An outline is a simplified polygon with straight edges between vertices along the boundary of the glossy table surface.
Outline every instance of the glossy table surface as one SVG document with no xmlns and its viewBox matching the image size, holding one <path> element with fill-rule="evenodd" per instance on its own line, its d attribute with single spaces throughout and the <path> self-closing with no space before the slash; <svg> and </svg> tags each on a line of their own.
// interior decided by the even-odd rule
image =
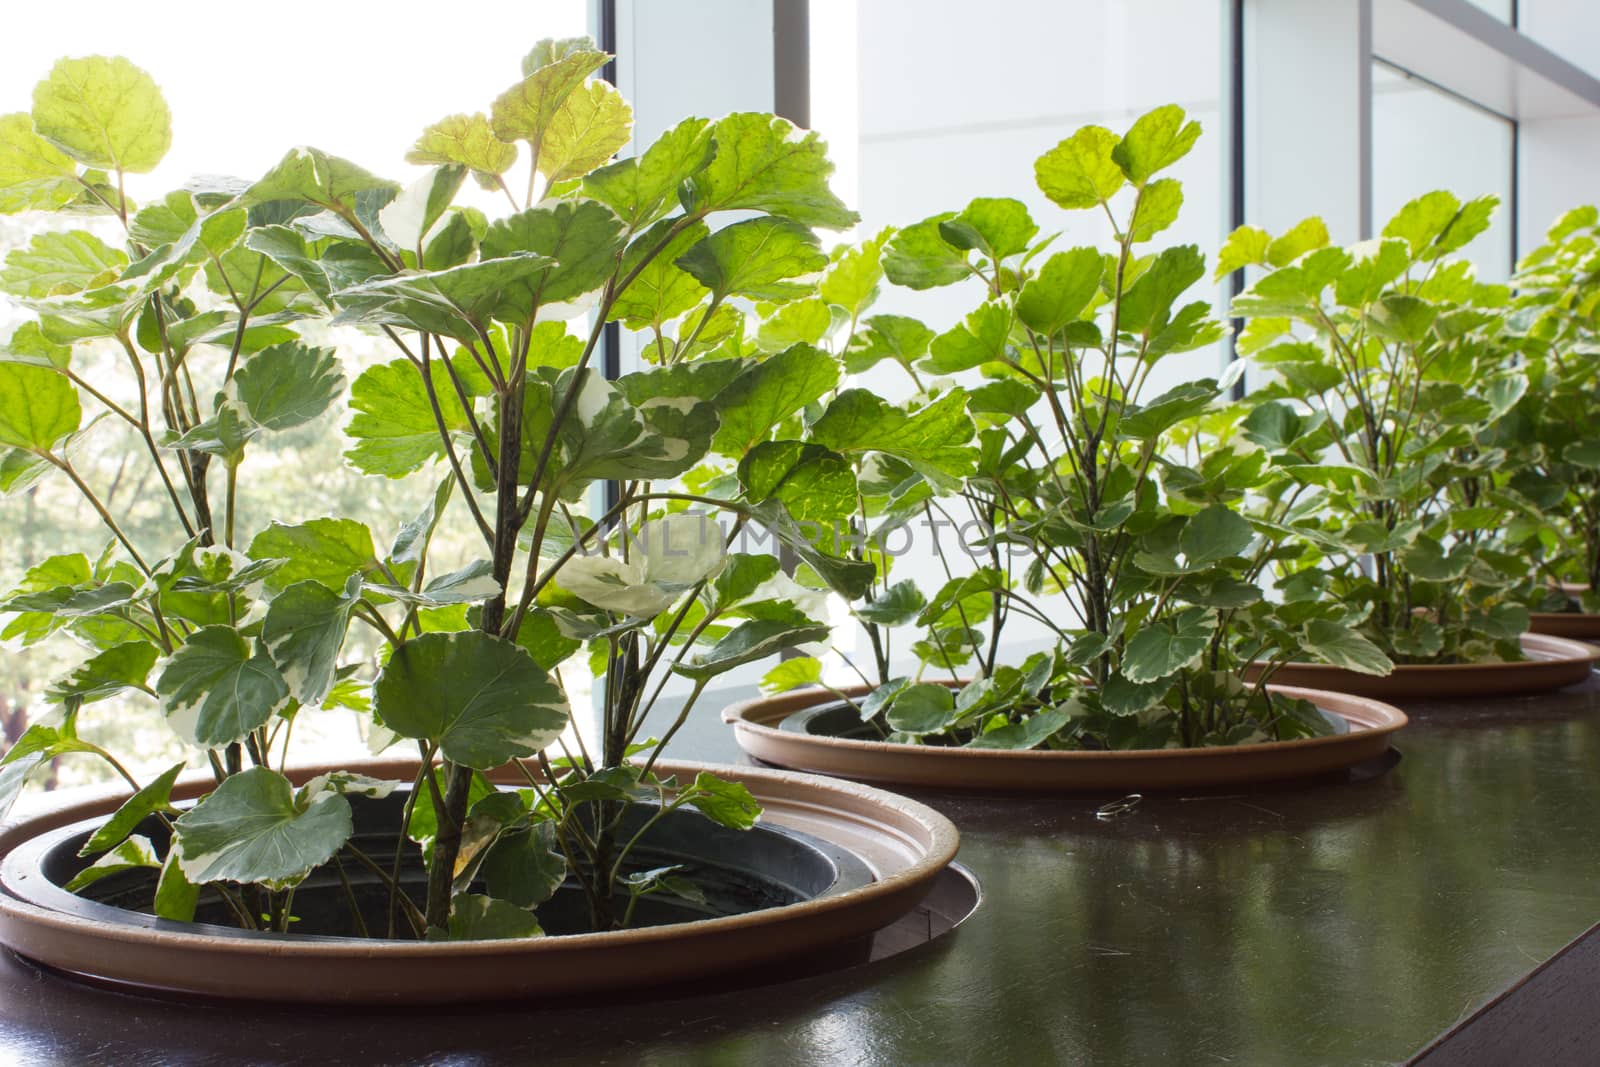
<svg viewBox="0 0 1600 1067">
<path fill-rule="evenodd" d="M 983 882 L 985 904 L 955 932 L 895 958 L 828 974 L 729 992 L 628 995 L 612 1006 L 510 1007 L 429 1014 L 179 1005 L 89 989 L 0 954 L 0 1061 L 140 1064 L 179 1062 L 805 1064 L 1008 1064 L 1097 1063 L 1363 1064 L 1405 1061 L 1600 923 L 1600 686 L 1593 681 L 1558 694 L 1486 704 L 1416 705 L 1387 767 L 1367 767 L 1343 780 L 1230 794 L 1147 796 L 1132 812 L 1104 822 L 1094 812 L 1114 796 L 1059 796 L 1028 800 L 917 793 L 956 821 L 963 834 L 961 859 Z M 709 711 L 676 751 L 687 758 L 737 760 L 732 738 Z"/>
</svg>

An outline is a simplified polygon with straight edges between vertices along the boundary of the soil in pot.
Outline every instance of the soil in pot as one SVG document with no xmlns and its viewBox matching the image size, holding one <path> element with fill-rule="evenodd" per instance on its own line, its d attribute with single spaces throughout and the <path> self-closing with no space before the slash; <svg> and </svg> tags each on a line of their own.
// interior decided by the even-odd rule
<svg viewBox="0 0 1600 1067">
<path fill-rule="evenodd" d="M 862 722 L 858 706 L 845 701 L 835 701 L 800 709 L 785 717 L 778 725 L 780 730 L 813 736 L 871 741 L 880 741 L 885 738 L 871 722 Z M 1342 717 L 1319 708 L 1318 712 L 1327 723 L 1332 735 L 1347 734 L 1350 730 L 1349 722 Z"/>
<path fill-rule="evenodd" d="M 693 811 L 678 810 L 655 822 L 625 863 L 624 874 L 675 866 L 705 897 L 694 901 L 658 893 L 641 897 L 632 914 L 631 928 L 658 926 L 750 913 L 810 900 L 870 884 L 873 873 L 857 856 L 802 832 L 763 824 L 744 832 L 721 826 Z M 71 825 L 39 838 L 8 856 L 3 879 L 7 887 L 28 886 L 21 896 L 46 907 L 103 921 L 148 925 L 161 922 L 149 913 L 158 872 L 138 867 L 107 876 L 73 894 L 63 887 L 93 860 L 77 854 L 96 826 L 92 823 Z M 348 938 L 388 931 L 389 893 L 381 877 L 344 853 L 340 861 L 314 870 L 295 890 L 291 936 Z M 352 797 L 352 810 L 356 831 L 351 843 L 386 872 L 391 869 L 406 796 L 402 790 L 384 798 Z M 536 912 L 547 935 L 595 933 L 579 883 L 570 877 Z M 201 897 L 195 915 L 207 934 L 272 938 L 286 935 L 241 931 L 221 896 L 209 889 Z M 408 840 L 400 858 L 400 882 L 416 900 L 425 894 L 426 874 L 419 849 Z M 654 812 L 652 805 L 638 804 L 624 813 L 618 833 L 630 838 Z M 165 852 L 169 830 L 154 816 L 136 829 Z M 19 876 L 35 863 L 44 880 Z M 620 895 L 615 913 L 624 914 L 628 901 Z M 408 931 L 404 922 L 396 922 L 402 937 Z"/>
<path fill-rule="evenodd" d="M 1346 694 L 1272 686 L 1273 693 L 1312 703 L 1334 728 L 1330 734 L 1308 738 L 1198 747 L 1097 750 L 1007 749 L 893 742 L 880 738 L 872 726 L 860 723 L 858 712 L 826 689 L 800 690 L 732 705 L 722 713 L 743 749 L 755 758 L 785 767 L 901 786 L 1012 793 L 1030 793 L 1114 790 L 1130 792 L 1202 788 L 1328 777 L 1386 756 L 1391 735 L 1405 725 L 1407 716 L 1389 704 Z M 866 686 L 841 691 L 852 698 L 866 695 Z"/>
</svg>

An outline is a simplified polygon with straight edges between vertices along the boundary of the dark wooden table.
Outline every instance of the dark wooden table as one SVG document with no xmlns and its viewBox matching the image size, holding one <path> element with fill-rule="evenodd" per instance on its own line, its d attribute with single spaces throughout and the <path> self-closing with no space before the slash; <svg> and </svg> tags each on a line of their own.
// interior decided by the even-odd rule
<svg viewBox="0 0 1600 1067">
<path fill-rule="evenodd" d="M 1009 799 L 920 793 L 962 828 L 962 859 L 983 881 L 985 904 L 957 931 L 895 958 L 830 974 L 730 992 L 623 997 L 617 1005 L 394 1013 L 181 1005 L 88 989 L 0 954 L 0 1062 L 152 1064 L 219 1062 L 793 1064 L 1312 1064 L 1423 1063 L 1545 1064 L 1600 1063 L 1600 684 L 1550 696 L 1485 704 L 1417 706 L 1397 745 L 1400 761 L 1334 782 L 1229 795 L 1150 796 L 1130 814 L 1102 823 L 1094 809 L 1114 796 Z M 736 759 L 732 738 L 709 711 L 676 751 L 695 758 Z"/>
</svg>

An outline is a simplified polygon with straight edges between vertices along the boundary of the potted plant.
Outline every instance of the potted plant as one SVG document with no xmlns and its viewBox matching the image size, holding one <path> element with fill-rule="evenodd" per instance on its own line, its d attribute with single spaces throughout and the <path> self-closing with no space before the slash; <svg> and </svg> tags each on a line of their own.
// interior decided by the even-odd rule
<svg viewBox="0 0 1600 1067">
<path fill-rule="evenodd" d="M 1531 575 L 1525 595 L 1533 632 L 1590 640 L 1600 637 L 1600 523 L 1600 449 L 1586 432 L 1600 399 L 1597 387 L 1596 253 L 1600 246 L 1600 216 L 1592 205 L 1567 211 L 1548 231 L 1546 243 L 1524 257 L 1515 281 L 1515 310 L 1526 341 L 1527 392 L 1502 422 L 1497 436 L 1510 456 L 1509 472 L 1500 480 L 1523 504 L 1506 525 L 1503 541 L 1526 561 Z"/>
<path fill-rule="evenodd" d="M 51 690 L 61 709 L 0 757 L 0 806 L 51 759 L 76 753 L 109 761 L 132 792 L 22 821 L 0 835 L 0 942 L 60 968 L 152 988 L 277 999 L 417 1001 L 548 994 L 686 978 L 781 959 L 861 937 L 909 908 L 955 852 L 954 828 L 928 809 L 875 792 L 778 773 L 666 763 L 661 751 L 717 676 L 827 632 L 773 582 L 773 557 L 732 550 L 743 528 L 759 522 L 842 592 L 858 592 L 862 568 L 806 541 L 783 501 L 739 487 L 714 497 L 676 485 L 725 434 L 763 442 L 787 416 L 781 389 L 749 349 L 738 303 L 787 301 L 826 261 L 813 228 L 847 226 L 855 217 L 829 192 L 823 143 L 768 114 L 684 120 L 636 157 L 608 162 L 632 134 L 629 105 L 593 73 L 609 58 L 586 40 L 541 41 L 487 114 L 452 116 L 426 128 L 407 158 L 429 169 L 406 188 L 320 150 L 297 147 L 259 181 L 202 180 L 140 208 L 125 196 L 123 175 L 152 170 L 170 142 L 168 111 L 151 77 L 124 59 L 63 59 L 35 92 L 33 113 L 7 116 L 0 189 L 6 209 L 108 214 L 126 239 L 118 249 L 80 228 L 46 233 L 6 259 L 4 288 L 37 318 L 16 333 L 0 366 L 0 489 L 63 476 L 80 489 L 113 540 L 98 560 L 66 555 L 38 562 L 0 606 L 29 640 L 65 631 L 93 652 Z M 384 339 L 391 356 L 354 377 L 348 460 L 363 473 L 394 478 L 429 467 L 441 476 L 430 502 L 382 548 L 362 521 L 342 515 L 239 529 L 234 502 L 257 440 L 315 420 L 345 393 L 339 353 L 306 339 L 327 326 L 359 326 Z M 77 726 L 83 705 L 125 690 L 153 696 L 211 776 L 181 781 L 182 764 L 144 782 Z M 124 423 L 158 477 L 167 518 L 161 544 L 138 544 L 72 459 L 102 419 Z M 368 764 L 297 769 L 288 762 L 294 721 L 329 705 L 366 708 L 400 756 Z M 598 744 L 574 734 L 560 665 L 586 653 L 600 689 Z M 647 331 L 645 368 L 609 381 L 593 365 L 608 321 Z M 641 731 L 672 675 L 693 690 L 660 740 Z M 120 381 L 79 374 L 73 354 L 90 344 L 114 348 L 124 367 Z M 501 219 L 454 203 L 468 178 L 512 201 Z M 461 529 L 476 547 L 462 566 L 444 569 L 435 550 L 441 529 Z M 619 491 L 601 514 L 585 515 L 588 491 L 608 479 Z M 350 656 L 353 625 L 381 641 L 375 660 Z"/>
<path fill-rule="evenodd" d="M 920 290 L 977 279 L 984 300 L 962 323 L 928 341 L 916 365 L 930 376 L 982 375 L 969 394 L 979 424 L 974 468 L 952 491 L 971 510 L 988 563 L 952 577 L 930 596 L 893 586 L 866 607 L 884 622 L 913 622 L 923 630 L 917 671 L 832 695 L 814 690 L 734 707 L 725 714 L 753 754 L 787 765 L 897 781 L 1016 789 L 1179 786 L 1326 772 L 1379 754 L 1405 718 L 1387 706 L 1247 681 L 1242 672 L 1253 659 L 1281 663 L 1307 650 L 1348 668 L 1383 673 L 1390 665 L 1379 650 L 1343 623 L 1338 605 L 1308 601 L 1286 607 L 1267 598 L 1260 582 L 1271 563 L 1299 551 L 1280 512 L 1254 522 L 1239 513 L 1244 499 L 1267 484 L 1269 443 L 1238 436 L 1201 451 L 1200 429 L 1231 416 L 1215 407 L 1229 383 L 1203 378 L 1151 396 L 1151 374 L 1163 359 L 1213 346 L 1223 333 L 1205 301 L 1179 302 L 1204 273 L 1204 259 L 1193 245 L 1142 252 L 1178 216 L 1180 183 L 1160 175 L 1188 152 L 1200 129 L 1173 105 L 1144 115 L 1121 137 L 1097 126 L 1080 130 L 1038 160 L 1035 173 L 1043 193 L 1064 209 L 1102 212 L 1114 223 L 1114 246 L 1059 249 L 1016 200 L 986 199 L 899 231 L 886 244 L 881 262 L 889 280 Z M 1001 661 L 1000 629 L 1026 616 L 1052 633 L 1051 647 L 1014 664 Z M 832 405 L 808 428 L 815 444 L 830 448 Z M 933 408 L 949 388 L 934 377 L 917 401 Z M 925 477 L 924 502 L 940 489 Z"/>
<path fill-rule="evenodd" d="M 1232 234 L 1219 257 L 1219 273 L 1256 266 L 1266 272 L 1234 301 L 1233 312 L 1248 321 L 1238 345 L 1268 377 L 1247 399 L 1242 431 L 1283 448 L 1287 462 L 1276 463 L 1267 501 L 1293 500 L 1285 531 L 1308 543 L 1308 551 L 1278 563 L 1276 582 L 1288 602 L 1324 601 L 1342 605 L 1346 623 L 1398 665 L 1383 679 L 1299 662 L 1276 669 L 1278 679 L 1375 695 L 1412 697 L 1533 692 L 1578 682 L 1589 674 L 1592 649 L 1526 633 L 1529 615 L 1513 596 L 1524 567 L 1493 540 L 1510 511 L 1492 476 L 1506 461 L 1489 433 L 1522 395 L 1526 382 L 1505 327 L 1509 289 L 1476 281 L 1471 264 L 1452 255 L 1488 226 L 1496 201 L 1486 196 L 1463 204 L 1442 190 L 1410 201 L 1385 225 L 1381 238 L 1346 249 L 1330 245 L 1322 221 L 1311 217 L 1277 238 L 1249 226 Z"/>
</svg>

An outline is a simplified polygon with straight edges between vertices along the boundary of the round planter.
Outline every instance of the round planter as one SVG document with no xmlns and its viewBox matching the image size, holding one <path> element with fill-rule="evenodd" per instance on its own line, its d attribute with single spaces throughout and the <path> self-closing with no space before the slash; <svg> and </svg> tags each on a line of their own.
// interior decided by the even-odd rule
<svg viewBox="0 0 1600 1067">
<path fill-rule="evenodd" d="M 1081 791 L 1149 791 L 1237 785 L 1331 774 L 1381 756 L 1388 748 L 1390 736 L 1408 721 L 1400 710 L 1363 697 L 1272 685 L 1285 696 L 1307 699 L 1343 720 L 1349 728 L 1329 736 L 1290 741 L 1185 749 L 1106 751 L 1001 750 L 909 745 L 869 739 L 828 736 L 784 727 L 785 720 L 806 709 L 834 702 L 831 690 L 810 689 L 732 704 L 723 714 L 745 751 L 761 760 L 787 767 L 899 785 L 1019 793 Z M 852 697 L 866 694 L 866 686 L 841 691 Z"/>
<path fill-rule="evenodd" d="M 1591 642 L 1600 641 L 1600 614 L 1576 612 L 1549 613 L 1538 612 L 1530 614 L 1530 629 L 1531 633 Z"/>
<path fill-rule="evenodd" d="M 62 858 L 92 820 L 104 820 L 124 796 L 69 804 L 0 829 L 0 944 L 52 968 L 101 982 L 172 994 L 313 1003 L 384 1004 L 560 999 L 606 990 L 692 982 L 800 961 L 858 943 L 916 906 L 955 855 L 958 835 L 948 820 L 921 804 L 867 787 L 778 771 L 662 762 L 657 769 L 683 778 L 705 768 L 746 785 L 764 807 L 763 823 L 779 832 L 763 834 L 743 858 L 722 836 L 695 834 L 690 819 L 655 842 L 653 860 L 682 861 L 689 850 L 698 869 L 714 871 L 712 901 L 720 915 L 708 919 L 669 905 L 647 919 L 658 924 L 617 931 L 513 940 L 430 942 L 251 933 L 225 927 L 172 922 L 64 893 L 57 884 L 76 861 Z M 417 773 L 414 761 L 376 761 L 348 768 L 377 777 L 409 780 Z M 181 784 L 174 796 L 193 799 L 212 784 L 199 780 Z M 507 766 L 489 777 L 508 785 L 524 784 L 521 775 Z M 308 768 L 289 772 L 297 784 L 331 768 Z"/>
<path fill-rule="evenodd" d="M 1590 676 L 1594 662 L 1600 658 L 1600 648 L 1561 637 L 1529 632 L 1520 638 L 1527 661 L 1503 663 L 1436 665 L 1429 664 L 1399 665 L 1387 676 L 1373 676 L 1323 664 L 1289 662 L 1272 674 L 1273 683 L 1310 687 L 1393 701 L 1445 700 L 1533 695 L 1580 683 Z"/>
<path fill-rule="evenodd" d="M 1530 632 L 1591 642 L 1600 642 L 1600 614 L 1577 612 L 1533 612 L 1530 617 Z M 1588 583 L 1564 583 L 1555 583 L 1559 589 L 1570 597 L 1576 598 L 1589 591 Z"/>
</svg>

